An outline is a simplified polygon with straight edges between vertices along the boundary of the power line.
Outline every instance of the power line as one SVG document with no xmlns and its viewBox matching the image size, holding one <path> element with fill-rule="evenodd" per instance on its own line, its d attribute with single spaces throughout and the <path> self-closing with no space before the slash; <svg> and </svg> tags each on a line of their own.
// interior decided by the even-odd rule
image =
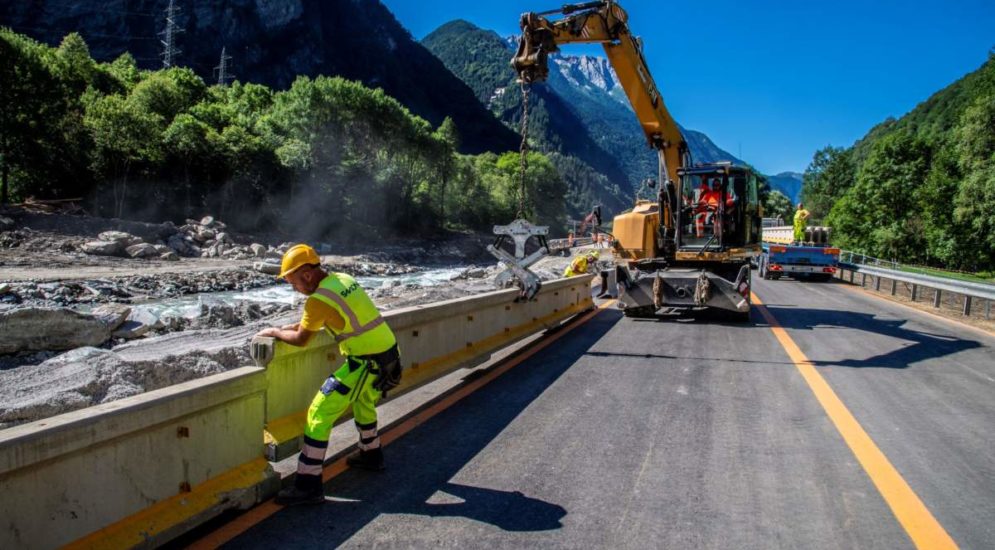
<svg viewBox="0 0 995 550">
<path fill-rule="evenodd" d="M 175 4 L 175 0 L 170 0 L 168 7 L 165 11 L 166 27 L 164 31 L 160 34 L 165 38 L 161 42 L 164 48 L 162 54 L 163 68 L 171 68 L 174 64 L 175 58 L 181 53 L 180 49 L 176 47 L 175 39 L 177 34 L 182 33 L 183 29 L 179 27 L 176 21 L 176 17 L 180 10 Z"/>
<path fill-rule="evenodd" d="M 218 80 L 217 82 L 219 86 L 226 86 L 229 82 L 235 78 L 235 76 L 229 72 L 230 70 L 229 62 L 231 61 L 232 57 L 226 54 L 226 49 L 224 46 L 222 49 L 219 66 L 215 67 L 215 71 L 218 76 Z"/>
</svg>

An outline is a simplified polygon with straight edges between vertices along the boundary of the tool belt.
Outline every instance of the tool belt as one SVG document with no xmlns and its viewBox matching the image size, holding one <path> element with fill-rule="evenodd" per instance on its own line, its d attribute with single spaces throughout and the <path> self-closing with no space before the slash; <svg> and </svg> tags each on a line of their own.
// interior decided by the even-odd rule
<svg viewBox="0 0 995 550">
<path fill-rule="evenodd" d="M 369 373 L 376 376 L 372 386 L 382 393 L 382 397 L 386 397 L 388 391 L 398 386 L 401 382 L 402 370 L 398 348 L 396 344 L 388 350 L 375 354 L 347 357 L 351 372 L 366 364 Z"/>
</svg>

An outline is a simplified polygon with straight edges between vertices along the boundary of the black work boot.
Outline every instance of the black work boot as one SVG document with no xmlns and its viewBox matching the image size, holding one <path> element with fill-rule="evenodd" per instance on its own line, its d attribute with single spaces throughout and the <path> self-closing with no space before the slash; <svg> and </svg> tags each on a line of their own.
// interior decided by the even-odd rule
<svg viewBox="0 0 995 550">
<path fill-rule="evenodd" d="M 325 502 L 325 498 L 320 475 L 313 475 L 297 474 L 294 485 L 281 490 L 275 498 L 275 502 L 281 505 L 290 506 L 304 504 L 317 504 Z"/>
<path fill-rule="evenodd" d="M 367 450 L 361 450 L 348 456 L 347 459 L 348 466 L 371 471 L 384 471 L 385 467 L 382 448 L 378 448 Z"/>
</svg>

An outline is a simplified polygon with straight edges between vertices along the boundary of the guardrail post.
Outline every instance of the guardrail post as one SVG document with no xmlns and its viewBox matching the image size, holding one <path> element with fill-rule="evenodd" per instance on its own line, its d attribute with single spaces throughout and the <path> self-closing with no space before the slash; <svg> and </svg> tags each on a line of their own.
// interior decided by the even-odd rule
<svg viewBox="0 0 995 550">
<path fill-rule="evenodd" d="M 917 300 L 918 292 L 918 285 L 913 283 L 912 285 L 911 294 L 911 301 L 914 302 Z"/>
<path fill-rule="evenodd" d="M 991 318 L 991 300 L 986 300 L 985 314 L 986 320 L 990 320 Z"/>
<path fill-rule="evenodd" d="M 850 273 L 850 281 L 848 281 L 852 284 L 854 284 L 855 271 L 851 270 Z"/>
<path fill-rule="evenodd" d="M 896 295 L 897 285 L 897 280 L 892 278 L 891 283 L 891 295 Z"/>
<path fill-rule="evenodd" d="M 874 279 L 875 283 L 875 291 L 880 291 L 881 281 L 881 277 L 876 275 Z"/>
<path fill-rule="evenodd" d="M 864 287 L 866 286 L 867 273 L 862 273 L 861 286 Z"/>
<path fill-rule="evenodd" d="M 964 304 L 963 313 L 964 316 L 970 316 L 972 303 L 972 296 L 965 296 L 965 300 Z"/>
<path fill-rule="evenodd" d="M 933 307 L 935 308 L 939 308 L 941 304 L 941 291 L 938 289 L 936 289 L 934 294 Z"/>
</svg>

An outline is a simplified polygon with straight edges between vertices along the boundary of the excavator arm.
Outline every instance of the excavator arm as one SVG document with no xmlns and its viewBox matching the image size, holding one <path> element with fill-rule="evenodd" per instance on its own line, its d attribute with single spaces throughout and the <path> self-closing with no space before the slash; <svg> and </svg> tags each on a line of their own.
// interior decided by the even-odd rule
<svg viewBox="0 0 995 550">
<path fill-rule="evenodd" d="M 522 35 L 512 65 L 522 81 L 528 83 L 543 81 L 548 77 L 548 55 L 558 51 L 561 44 L 582 43 L 601 43 L 638 119 L 649 145 L 659 152 L 661 191 L 665 181 L 677 182 L 677 168 L 690 164 L 689 152 L 679 128 L 667 109 L 642 54 L 641 42 L 631 34 L 627 21 L 628 15 L 616 2 L 609 0 L 566 5 L 559 9 L 540 13 L 526 13 L 521 16 Z M 560 13 L 564 18 L 552 21 L 544 16 Z"/>
</svg>

